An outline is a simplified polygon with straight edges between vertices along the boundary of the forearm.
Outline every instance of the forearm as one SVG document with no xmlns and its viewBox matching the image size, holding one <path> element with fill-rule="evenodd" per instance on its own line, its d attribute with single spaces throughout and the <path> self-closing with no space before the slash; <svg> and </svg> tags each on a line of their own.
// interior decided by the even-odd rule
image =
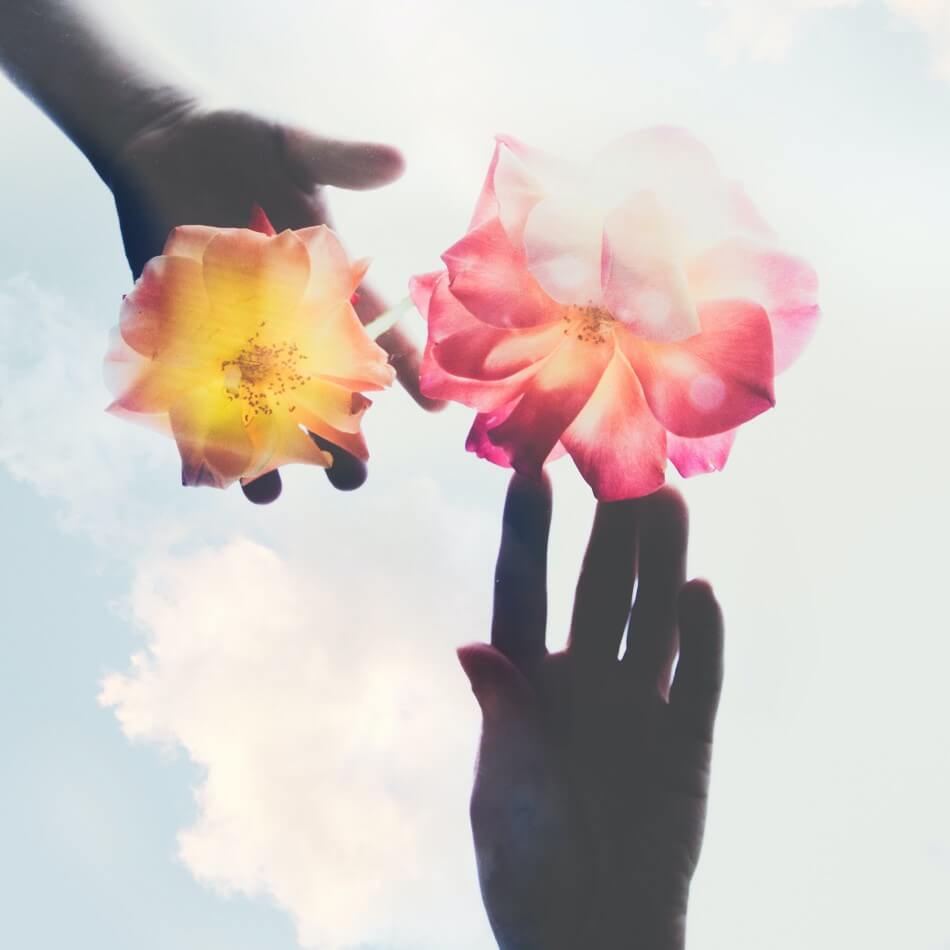
<svg viewBox="0 0 950 950">
<path fill-rule="evenodd" d="M 112 28 L 78 0 L 0 0 L 0 66 L 17 86 L 33 99 L 83 152 L 102 176 L 107 177 L 110 162 L 132 135 L 151 124 L 186 108 L 193 98 L 155 62 L 155 56 L 123 35 L 113 34 Z"/>
</svg>

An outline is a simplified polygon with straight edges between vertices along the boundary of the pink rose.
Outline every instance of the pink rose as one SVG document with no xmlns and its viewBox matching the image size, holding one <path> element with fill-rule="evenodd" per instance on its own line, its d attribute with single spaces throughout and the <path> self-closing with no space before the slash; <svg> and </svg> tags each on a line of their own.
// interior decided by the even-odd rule
<svg viewBox="0 0 950 950">
<path fill-rule="evenodd" d="M 507 137 L 500 137 L 468 233 L 442 256 L 447 270 L 415 277 L 410 284 L 414 302 L 428 322 L 428 341 L 422 369 L 422 389 L 427 395 L 461 402 L 478 410 L 466 448 L 500 465 L 536 476 L 545 462 L 566 451 L 601 501 L 651 494 L 664 483 L 667 458 L 684 477 L 723 468 L 738 426 L 774 405 L 773 378 L 803 350 L 818 317 L 816 274 L 806 263 L 781 251 L 774 235 L 742 191 L 722 175 L 710 153 L 687 133 L 667 127 L 631 133 L 601 153 L 585 168 L 566 163 Z"/>
</svg>

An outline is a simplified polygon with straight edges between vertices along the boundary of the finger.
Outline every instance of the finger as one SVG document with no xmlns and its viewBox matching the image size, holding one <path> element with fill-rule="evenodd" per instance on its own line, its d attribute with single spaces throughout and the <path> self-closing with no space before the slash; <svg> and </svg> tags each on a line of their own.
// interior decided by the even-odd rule
<svg viewBox="0 0 950 950">
<path fill-rule="evenodd" d="M 642 500 L 637 595 L 631 611 L 624 665 L 638 679 L 655 685 L 664 699 L 668 695 L 670 673 L 677 648 L 676 607 L 677 597 L 685 581 L 688 532 L 688 510 L 682 497 L 675 489 L 665 488 Z"/>
<path fill-rule="evenodd" d="M 241 485 L 245 497 L 254 504 L 263 505 L 272 503 L 280 496 L 282 489 L 281 477 L 276 469 Z"/>
<path fill-rule="evenodd" d="M 514 719 L 524 719 L 532 714 L 535 703 L 535 693 L 524 675 L 496 648 L 484 643 L 476 643 L 459 648 L 457 654 L 486 722 L 510 723 Z"/>
<path fill-rule="evenodd" d="M 678 622 L 680 634 L 680 656 L 670 694 L 670 708 L 675 720 L 684 733 L 706 741 L 711 741 L 723 681 L 723 623 L 721 611 L 709 584 L 704 581 L 694 580 L 685 585 L 678 598 Z"/>
<path fill-rule="evenodd" d="M 569 645 L 575 670 L 579 673 L 600 671 L 607 665 L 615 663 L 630 608 L 636 572 L 639 499 L 598 504 L 576 590 Z"/>
<path fill-rule="evenodd" d="M 309 431 L 310 437 L 315 444 L 324 451 L 330 453 L 333 459 L 333 464 L 324 471 L 332 486 L 342 491 L 349 491 L 357 489 L 365 483 L 368 473 L 366 463 L 337 445 Z"/>
<path fill-rule="evenodd" d="M 506 656 L 523 672 L 531 672 L 545 655 L 546 599 L 546 560 L 552 505 L 550 484 L 545 475 L 540 482 L 515 473 L 510 480 L 504 511 L 501 542 L 496 568 L 491 643 Z"/>
<path fill-rule="evenodd" d="M 377 342 L 390 354 L 390 362 L 394 369 L 401 385 L 420 406 L 428 411 L 437 411 L 445 407 L 445 401 L 431 399 L 423 395 L 420 389 L 420 378 L 421 356 L 418 348 L 403 331 L 396 326 L 379 336 Z M 355 308 L 363 324 L 369 323 L 386 310 L 385 302 L 374 290 L 364 285 L 359 290 Z"/>
<path fill-rule="evenodd" d="M 328 185 L 350 189 L 363 189 L 379 187 L 397 179 L 404 171 L 404 161 L 399 151 L 391 146 L 364 142 L 349 142 L 323 138 L 301 129 L 280 127 L 279 134 L 285 163 L 296 184 L 304 191 L 309 191 L 318 185 Z"/>
</svg>

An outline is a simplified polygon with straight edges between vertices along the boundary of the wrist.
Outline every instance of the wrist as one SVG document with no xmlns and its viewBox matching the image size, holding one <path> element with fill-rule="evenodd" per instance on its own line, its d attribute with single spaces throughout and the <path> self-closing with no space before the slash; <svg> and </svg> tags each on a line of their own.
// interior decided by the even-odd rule
<svg viewBox="0 0 950 950">
<path fill-rule="evenodd" d="M 138 89 L 116 104 L 114 110 L 104 121 L 92 123 L 80 132 L 70 136 L 109 187 L 125 151 L 141 137 L 175 123 L 198 107 L 198 98 L 173 85 L 160 85 L 146 89 Z"/>
</svg>

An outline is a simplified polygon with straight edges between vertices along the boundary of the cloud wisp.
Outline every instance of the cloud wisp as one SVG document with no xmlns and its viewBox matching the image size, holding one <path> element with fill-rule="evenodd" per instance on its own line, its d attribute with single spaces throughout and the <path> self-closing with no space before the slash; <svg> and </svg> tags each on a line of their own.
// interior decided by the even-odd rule
<svg viewBox="0 0 950 950">
<path fill-rule="evenodd" d="M 327 950 L 363 946 L 438 948 L 451 932 L 453 946 L 465 950 L 492 946 L 479 899 L 466 817 L 477 720 L 474 702 L 456 665 L 452 642 L 480 637 L 485 620 L 464 573 L 470 555 L 459 556 L 437 529 L 459 514 L 432 508 L 432 485 L 414 487 L 398 500 L 406 513 L 390 530 L 416 529 L 411 550 L 426 550 L 431 572 L 426 590 L 406 588 L 414 571 L 369 553 L 346 580 L 332 569 L 333 550 L 301 562 L 285 560 L 270 548 L 243 537 L 181 557 L 159 557 L 141 566 L 130 600 L 131 613 L 147 639 L 128 672 L 106 678 L 100 702 L 113 708 L 127 737 L 183 749 L 203 773 L 196 794 L 197 820 L 179 835 L 179 857 L 198 879 L 221 892 L 268 896 L 293 915 L 302 945 Z M 476 529 L 466 537 L 476 553 L 490 547 Z M 365 539 L 353 529 L 352 550 Z"/>
</svg>

